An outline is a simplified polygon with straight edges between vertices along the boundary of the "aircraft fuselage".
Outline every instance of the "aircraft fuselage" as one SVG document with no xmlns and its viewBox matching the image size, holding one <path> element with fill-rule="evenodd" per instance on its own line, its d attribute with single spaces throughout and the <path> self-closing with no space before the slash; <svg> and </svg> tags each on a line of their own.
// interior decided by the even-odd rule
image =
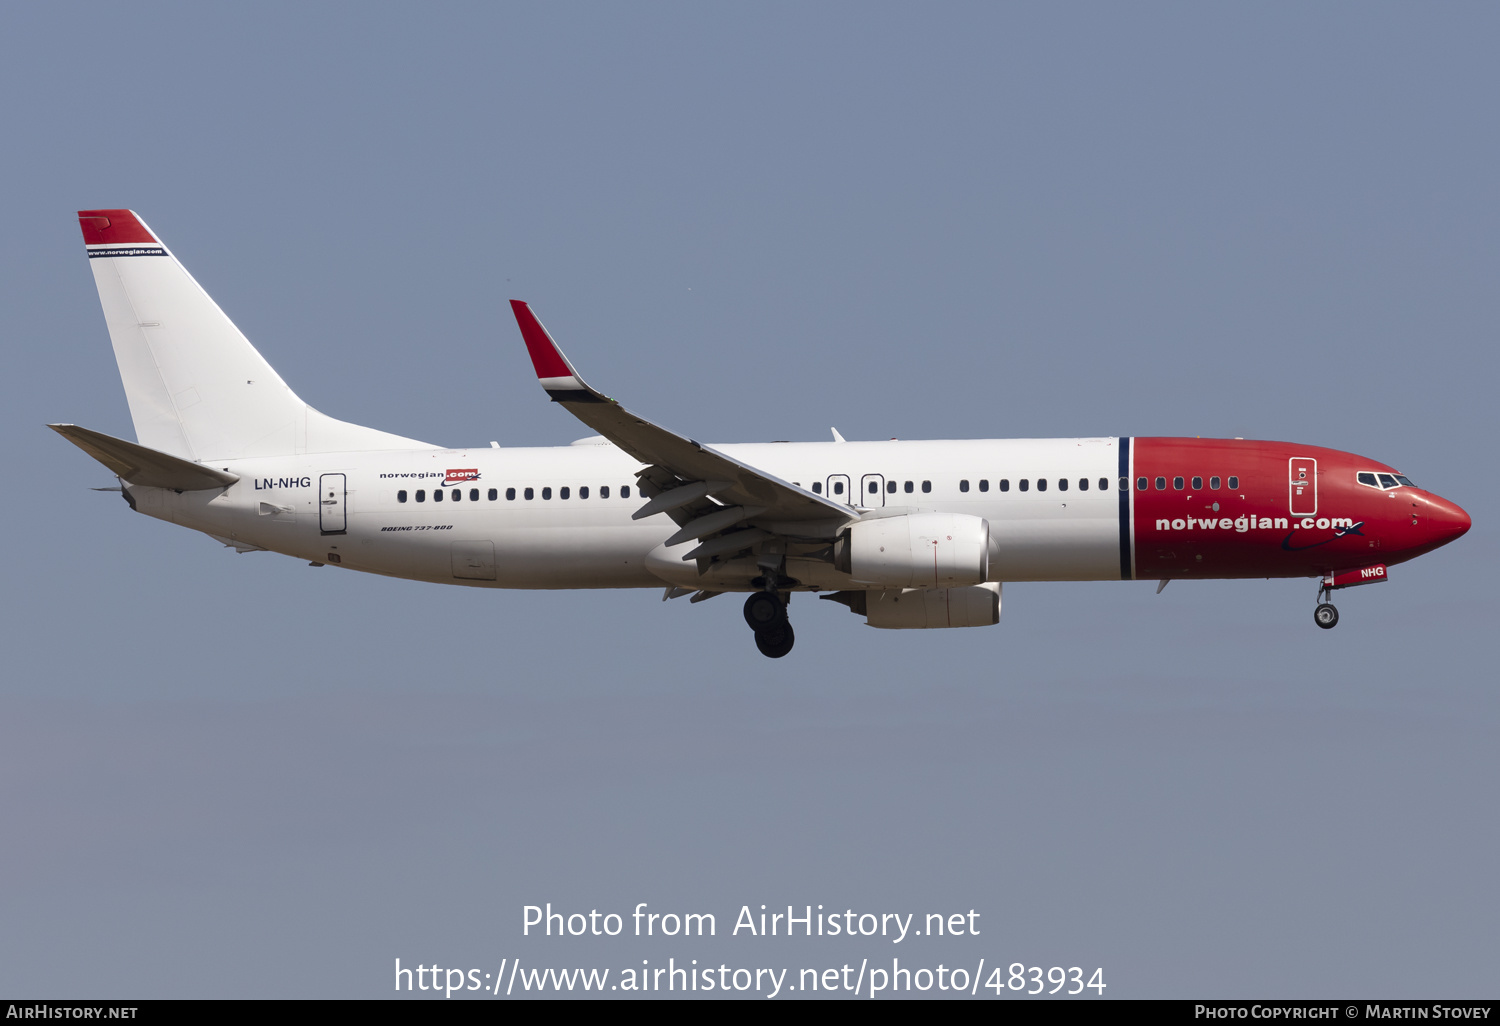
<svg viewBox="0 0 1500 1026">
<path fill-rule="evenodd" d="M 1312 577 L 1372 564 L 1396 564 L 1431 550 L 1466 530 L 1470 519 L 1457 506 L 1422 489 L 1397 482 L 1394 468 L 1354 454 L 1292 443 L 1216 439 L 1107 438 L 726 444 L 714 449 L 851 506 L 851 517 L 870 512 L 938 511 L 983 517 L 990 525 L 990 581 Z M 406 450 L 223 461 L 215 465 L 241 478 L 221 493 L 128 487 L 136 509 L 248 548 L 263 549 L 356 570 L 442 583 L 521 589 L 703 586 L 698 567 L 661 547 L 677 526 L 664 514 L 632 521 L 645 499 L 634 476 L 643 465 L 603 442 L 558 447 Z M 824 559 L 792 555 L 785 571 L 804 588 L 823 590 L 858 586 Z M 733 567 L 714 567 L 717 582 L 732 588 Z"/>
</svg>

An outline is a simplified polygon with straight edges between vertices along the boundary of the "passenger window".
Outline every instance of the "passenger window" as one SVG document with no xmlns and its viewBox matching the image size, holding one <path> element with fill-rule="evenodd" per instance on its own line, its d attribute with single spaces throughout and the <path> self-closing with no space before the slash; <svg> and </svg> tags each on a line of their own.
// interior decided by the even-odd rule
<svg viewBox="0 0 1500 1026">
<path fill-rule="evenodd" d="M 1025 478 L 1019 480 L 1018 487 L 1020 492 L 1027 492 L 1029 489 L 1029 479 L 1023 479 Z"/>
<path fill-rule="evenodd" d="M 460 501 L 462 498 L 462 490 L 458 489 L 453 489 L 452 493 L 452 497 L 453 501 Z"/>
<path fill-rule="evenodd" d="M 570 495 L 570 488 L 566 486 L 560 488 L 559 493 L 560 499 L 565 500 L 569 499 Z"/>
<path fill-rule="evenodd" d="M 588 486 L 581 486 L 579 490 L 579 498 L 585 500 L 589 498 L 589 490 Z"/>
<path fill-rule="evenodd" d="M 1194 491 L 1198 491 L 1202 489 L 1203 485 L 1201 477 L 1196 476 L 1191 479 L 1191 486 Z"/>
<path fill-rule="evenodd" d="M 988 492 L 989 488 L 989 483 L 987 479 L 980 479 L 978 486 L 979 492 Z"/>
<path fill-rule="evenodd" d="M 1184 486 L 1184 480 L 1181 476 L 1173 477 L 1173 488 L 1176 490 L 1182 490 Z"/>
<path fill-rule="evenodd" d="M 879 483 L 872 479 L 868 484 L 868 492 L 872 495 L 878 494 L 879 490 Z"/>
<path fill-rule="evenodd" d="M 1372 487 L 1379 487 L 1375 474 L 1370 472 L 1361 472 L 1356 476 L 1359 483 Z"/>
<path fill-rule="evenodd" d="M 914 490 L 914 481 L 909 480 L 904 483 L 904 493 L 911 494 Z"/>
<path fill-rule="evenodd" d="M 1008 492 L 1010 487 L 1010 483 L 1008 479 L 1000 479 L 998 483 L 999 492 Z"/>
<path fill-rule="evenodd" d="M 524 499 L 529 501 L 534 499 L 534 490 L 531 486 L 524 489 Z"/>
<path fill-rule="evenodd" d="M 1221 479 L 1216 476 L 1210 477 L 1209 485 L 1211 490 L 1219 490 L 1221 483 Z"/>
<path fill-rule="evenodd" d="M 542 490 L 541 496 L 543 500 L 550 500 L 552 497 L 552 489 L 549 487 L 544 487 Z"/>
<path fill-rule="evenodd" d="M 507 501 L 514 501 L 516 497 L 516 491 L 514 487 L 507 487 L 505 494 Z"/>
<path fill-rule="evenodd" d="M 600 491 L 600 497 L 607 500 L 610 496 L 610 486 L 601 486 Z"/>
<path fill-rule="evenodd" d="M 1163 477 L 1157 477 L 1155 480 L 1155 486 L 1156 490 L 1165 490 L 1166 486 L 1166 479 Z"/>
<path fill-rule="evenodd" d="M 408 496 L 406 490 L 398 490 L 397 495 L 397 499 L 398 503 L 403 503 L 407 502 Z"/>
<path fill-rule="evenodd" d="M 1089 481 L 1085 478 L 1081 478 L 1078 483 L 1079 489 L 1082 490 L 1088 490 L 1089 486 Z"/>
<path fill-rule="evenodd" d="M 469 497 L 470 501 L 479 501 L 479 489 L 471 489 L 469 493 Z"/>
<path fill-rule="evenodd" d="M 842 495 L 844 491 L 843 481 L 835 481 L 833 484 L 833 494 L 838 495 Z"/>
<path fill-rule="evenodd" d="M 887 492 L 893 494 L 897 492 L 898 486 L 897 482 L 894 480 L 888 480 L 886 486 Z"/>
<path fill-rule="evenodd" d="M 1047 491 L 1047 479 L 1038 479 L 1037 484 L 1037 491 Z"/>
<path fill-rule="evenodd" d="M 498 493 L 497 489 L 492 488 L 488 490 L 487 497 L 488 501 L 496 501 L 498 498 Z"/>
<path fill-rule="evenodd" d="M 1382 488 L 1392 489 L 1398 486 L 1398 483 L 1393 475 L 1382 473 L 1378 475 Z"/>
<path fill-rule="evenodd" d="M 426 496 L 425 490 L 417 490 L 415 494 L 415 501 L 419 503 L 425 502 Z"/>
<path fill-rule="evenodd" d="M 1145 477 L 1140 477 L 1137 481 L 1137 489 L 1144 491 L 1148 489 L 1148 479 Z"/>
<path fill-rule="evenodd" d="M 1058 480 L 1058 489 L 1065 492 L 1068 488 L 1068 481 L 1065 477 Z"/>
<path fill-rule="evenodd" d="M 1118 487 L 1120 491 L 1129 491 L 1129 482 L 1127 477 L 1120 477 L 1118 481 Z M 1101 479 L 1101 489 L 1105 487 L 1105 479 Z M 1144 482 L 1141 487 L 1144 488 Z"/>
<path fill-rule="evenodd" d="M 1227 480 L 1228 488 L 1231 490 L 1237 490 L 1239 487 L 1239 480 L 1237 476 L 1230 476 Z"/>
<path fill-rule="evenodd" d="M 921 489 L 923 493 L 931 493 L 931 484 L 930 480 L 924 480 L 921 485 Z"/>
<path fill-rule="evenodd" d="M 961 479 L 959 485 L 959 490 L 963 493 L 968 493 L 970 486 L 970 482 L 966 479 Z"/>
<path fill-rule="evenodd" d="M 815 494 L 822 494 L 822 482 L 813 482 L 812 489 Z"/>
<path fill-rule="evenodd" d="M 444 492 L 440 489 L 433 489 L 433 502 L 441 502 L 444 498 Z"/>
<path fill-rule="evenodd" d="M 630 498 L 631 491 L 630 486 L 621 486 L 620 493 L 621 498 L 626 499 Z"/>
</svg>

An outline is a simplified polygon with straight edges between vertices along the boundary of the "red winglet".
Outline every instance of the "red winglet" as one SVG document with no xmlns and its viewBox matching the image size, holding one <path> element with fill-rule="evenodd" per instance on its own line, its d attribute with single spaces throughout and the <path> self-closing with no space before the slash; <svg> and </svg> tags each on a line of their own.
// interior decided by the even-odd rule
<svg viewBox="0 0 1500 1026">
<path fill-rule="evenodd" d="M 124 209 L 78 211 L 79 220 L 86 245 L 103 245 L 159 242 L 141 222 L 132 211 Z"/>
<path fill-rule="evenodd" d="M 510 300 L 512 308 L 539 379 L 550 379 L 574 376 L 574 372 L 525 301 Z"/>
</svg>

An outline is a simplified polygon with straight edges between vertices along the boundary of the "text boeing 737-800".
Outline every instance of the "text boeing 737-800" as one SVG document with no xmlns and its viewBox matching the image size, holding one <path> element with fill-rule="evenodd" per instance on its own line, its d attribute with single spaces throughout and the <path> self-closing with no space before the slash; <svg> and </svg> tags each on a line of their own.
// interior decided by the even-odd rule
<svg viewBox="0 0 1500 1026">
<path fill-rule="evenodd" d="M 50 426 L 114 472 L 131 509 L 206 533 L 239 551 L 267 550 L 345 568 L 432 582 L 518 589 L 663 587 L 667 597 L 749 593 L 743 610 L 761 653 L 780 658 L 794 645 L 786 608 L 792 591 L 820 592 L 881 628 L 972 627 L 999 622 L 1002 581 L 1318 577 L 1315 622 L 1330 629 L 1339 615 L 1324 599 L 1334 589 L 1386 580 L 1387 568 L 1437 548 L 1467 532 L 1471 519 L 1457 505 L 1418 487 L 1390 466 L 1345 452 L 1290 443 L 1195 438 L 1105 438 L 843 442 L 705 445 L 638 417 L 585 383 L 525 303 L 511 303 L 542 389 L 598 435 L 563 447 L 450 449 L 335 420 L 304 404 L 133 211 L 79 211 L 80 223 L 136 431 L 136 443 L 64 423 Z"/>
</svg>

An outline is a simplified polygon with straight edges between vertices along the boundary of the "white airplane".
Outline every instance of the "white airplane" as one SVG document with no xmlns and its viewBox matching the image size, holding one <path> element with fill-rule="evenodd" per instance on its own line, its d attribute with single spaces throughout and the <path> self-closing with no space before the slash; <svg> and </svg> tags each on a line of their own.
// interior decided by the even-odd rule
<svg viewBox="0 0 1500 1026">
<path fill-rule="evenodd" d="M 437 583 L 520 589 L 664 587 L 664 598 L 748 593 L 743 612 L 762 654 L 784 657 L 795 641 L 786 611 L 792 592 L 822 592 L 880 628 L 970 627 L 999 622 L 1003 581 L 1166 580 L 1177 578 L 1318 577 L 1318 626 L 1333 627 L 1339 615 L 1323 598 L 1334 589 L 1386 580 L 1386 568 L 1452 541 L 1471 526 L 1467 513 L 1382 464 L 1348 453 L 1288 443 L 1216 439 L 1106 437 L 1057 439 L 847 442 L 834 431 L 834 442 L 705 445 L 640 418 L 585 383 L 524 302 L 511 302 L 540 383 L 550 397 L 598 434 L 567 446 L 543 448 L 447 448 L 332 419 L 300 400 L 141 219 L 129 210 L 80 210 L 79 218 L 137 436 L 134 443 L 70 424 L 48 425 L 114 472 L 132 510 L 206 533 L 240 552 L 268 550 L 326 565 Z"/>
</svg>

